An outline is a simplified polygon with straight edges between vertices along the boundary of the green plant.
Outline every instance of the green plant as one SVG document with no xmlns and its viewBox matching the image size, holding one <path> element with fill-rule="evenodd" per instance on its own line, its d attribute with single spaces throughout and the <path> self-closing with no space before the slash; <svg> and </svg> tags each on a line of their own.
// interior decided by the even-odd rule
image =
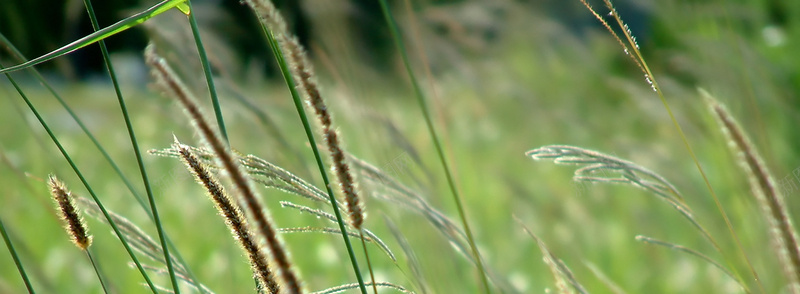
<svg viewBox="0 0 800 294">
<path fill-rule="evenodd" d="M 237 293 L 246 291 L 302 293 L 327 288 L 314 293 L 378 292 L 378 287 L 402 293 L 526 293 L 552 286 L 560 293 L 646 291 L 771 293 L 783 288 L 795 292 L 800 261 L 790 212 L 793 201 L 767 168 L 797 159 L 790 141 L 768 140 L 792 132 L 780 115 L 739 126 L 728 111 L 706 93 L 694 95 L 695 84 L 675 82 L 687 76 L 669 66 L 684 58 L 707 65 L 692 54 L 714 54 L 715 48 L 696 48 L 695 34 L 734 27 L 715 23 L 669 37 L 686 38 L 686 48 L 659 51 L 652 43 L 639 45 L 610 1 L 604 1 L 611 16 L 589 9 L 616 38 L 586 34 L 581 42 L 525 4 L 506 2 L 497 13 L 488 3 L 474 4 L 490 13 L 476 18 L 473 4 L 442 6 L 378 1 L 406 75 L 400 81 L 379 79 L 390 76 L 352 70 L 357 49 L 333 42 L 300 44 L 270 1 L 246 1 L 263 26 L 265 41 L 270 45 L 285 85 L 265 81 L 257 87 L 238 87 L 226 72 L 213 70 L 220 59 L 202 28 L 202 18 L 187 1 L 164 1 L 104 29 L 94 22 L 96 33 L 28 62 L 6 39 L 0 39 L 16 65 L 1 69 L 17 92 L 4 102 L 3 124 L 19 126 L 0 136 L 1 182 L 11 188 L 0 209 L 4 241 L 18 270 L 0 266 L 0 292 L 47 292 L 72 291 Z M 116 78 L 112 60 L 101 40 L 156 17 L 173 16 L 185 21 L 199 55 L 192 57 L 154 40 L 162 51 L 150 47 L 145 54 L 157 87 L 169 101 L 129 89 Z M 87 213 L 105 224 L 91 224 L 96 238 L 91 252 L 105 267 L 87 281 L 74 278 L 88 269 L 58 242 L 43 242 L 40 236 L 58 230 L 52 206 L 36 207 L 45 186 L 36 178 L 51 172 L 73 183 L 76 174 L 90 197 L 77 200 Z M 101 47 L 131 144 L 118 144 L 121 125 L 97 123 L 91 109 L 106 109 L 107 88 L 75 83 L 73 90 L 50 84 L 33 66 L 98 41 Z M 536 28 L 522 32 L 510 30 L 477 55 L 464 48 L 477 48 L 470 20 L 490 18 L 496 12 L 508 27 Z M 579 166 L 572 176 L 578 195 L 559 171 L 517 160 L 522 149 L 558 141 L 570 145 L 547 145 L 527 152 L 529 158 Z M 696 78 L 720 97 L 744 98 L 726 92 L 724 70 L 710 66 L 691 69 L 709 75 Z M 716 127 L 710 127 L 699 100 L 676 97 L 704 97 L 736 155 L 734 160 L 720 154 Z M 668 2 L 657 11 L 662 31 L 683 28 L 677 19 L 686 3 Z M 789 91 L 778 73 L 773 85 L 744 73 L 754 65 L 731 57 L 744 79 L 763 91 Z M 740 197 L 741 183 L 726 164 L 741 164 L 756 197 Z M 800 61 L 783 49 L 743 46 L 742 52 Z M 39 130 L 43 127 L 73 171 L 64 171 Z M 347 31 L 345 25 L 318 25 L 318 35 Z M 625 186 L 637 187 L 669 205 L 662 207 L 651 202 Z M 206 89 L 218 125 L 203 116 Z M 756 111 L 768 102 L 792 103 L 779 97 L 753 99 Z M 187 166 L 139 153 L 146 145 L 154 155 L 178 158 Z M 195 143 L 167 143 L 170 132 L 181 138 L 200 137 Z M 48 94 L 26 82 L 25 70 L 46 87 Z M 743 134 L 755 124 L 760 135 L 756 145 Z M 634 240 L 684 253 L 675 254 L 638 245 Z M 91 142 L 71 133 L 72 119 Z M 109 225 L 123 246 L 98 229 Z M 58 263 L 65 259 L 79 269 L 68 273 Z M 333 7 L 319 3 L 320 22 Z M 461 47 L 434 43 L 445 39 L 470 45 Z M 139 172 L 143 186 L 133 185 L 128 176 Z M 58 107 L 40 101 L 50 94 L 58 99 Z M 633 67 L 617 60 L 625 54 L 633 59 Z M 29 124 L 27 114 L 33 113 L 41 126 Z M 616 151 L 611 155 L 574 145 Z M 201 193 L 209 194 L 213 204 L 198 200 Z M 454 59 L 435 57 L 439 48 Z M 631 236 L 642 230 L 659 237 Z M 530 45 L 530 40 L 549 40 L 546 45 Z M 151 26 L 151 33 L 175 28 Z M 69 115 L 66 124 L 60 114 L 63 106 Z M 134 153 L 136 164 L 121 159 Z M 411 95 L 417 100 L 387 99 Z M 101 157 L 113 167 L 94 163 Z M 785 277 L 768 274 L 781 268 Z M 142 210 L 131 209 L 129 203 L 139 203 Z M 328 165 L 337 176 L 330 181 Z M 173 114 L 183 110 L 188 120 Z M 28 110 L 18 108 L 22 97 Z M 124 268 L 132 262 L 138 272 Z M 743 105 L 731 99 L 734 110 Z"/>
</svg>

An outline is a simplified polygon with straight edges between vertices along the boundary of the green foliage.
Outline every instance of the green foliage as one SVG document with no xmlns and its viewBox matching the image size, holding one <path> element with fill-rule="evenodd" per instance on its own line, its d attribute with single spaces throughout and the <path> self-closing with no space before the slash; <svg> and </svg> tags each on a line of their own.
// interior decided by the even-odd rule
<svg viewBox="0 0 800 294">
<path fill-rule="evenodd" d="M 104 282 L 119 293 L 147 293 L 175 282 L 185 292 L 253 293 L 255 286 L 245 258 L 202 190 L 178 161 L 136 152 L 141 147 L 168 156 L 172 135 L 190 139 L 195 133 L 177 105 L 122 77 L 117 87 L 102 83 L 41 84 L 30 80 L 44 77 L 23 68 L 61 55 L 137 25 L 177 17 L 188 28 L 148 27 L 157 42 L 177 42 L 178 46 L 161 46 L 197 96 L 204 98 L 210 84 L 218 100 L 199 99 L 209 114 L 213 108 L 242 165 L 262 190 L 263 202 L 280 228 L 307 291 L 363 290 L 370 282 L 357 283 L 352 264 L 366 265 L 362 252 L 343 247 L 342 240 L 365 240 L 376 282 L 385 293 L 477 293 L 485 290 L 478 276 L 485 276 L 490 292 L 535 293 L 546 288 L 561 292 L 772 293 L 793 291 L 781 274 L 781 257 L 770 250 L 769 224 L 747 184 L 748 173 L 741 170 L 696 88 L 706 88 L 725 104 L 758 149 L 783 195 L 787 211 L 797 211 L 800 186 L 797 100 L 800 22 L 775 14 L 775 4 L 787 15 L 800 15 L 800 3 L 752 0 L 734 3 L 663 1 L 644 7 L 651 35 L 639 37 L 640 50 L 627 50 L 641 63 L 637 66 L 603 27 L 574 28 L 547 15 L 540 3 L 452 1 L 445 4 L 389 3 L 404 43 L 389 74 L 360 61 L 359 51 L 370 49 L 370 40 L 352 40 L 347 12 L 337 11 L 338 3 L 324 3 L 308 8 L 315 37 L 308 47 L 319 74 L 316 79 L 335 119 L 368 209 L 363 238 L 333 214 L 344 211 L 330 206 L 336 183 L 310 171 L 323 166 L 321 155 L 311 153 L 314 124 L 296 121 L 302 92 L 254 74 L 249 80 L 234 80 L 251 65 L 226 64 L 230 54 L 214 35 L 204 30 L 202 13 L 193 24 L 183 13 L 162 13 L 184 2 L 167 0 L 32 62 L 0 60 L 17 83 L 0 83 L 0 185 L 6 187 L 0 201 L 3 236 L 8 248 L 0 253 L 0 292 L 97 292 L 102 289 L 90 262 L 64 236 L 42 179 L 54 172 L 78 195 L 94 197 L 89 213 L 103 220 L 87 219 L 94 236 L 91 255 L 101 264 Z M 525 152 L 539 146 L 530 156 L 578 166 L 578 171 L 525 159 Z M 190 42 L 194 36 L 209 59 L 202 62 Z M 224 178 L 210 154 L 197 153 Z M 645 70 L 659 92 L 654 92 L 639 70 Z M 401 53 L 411 75 L 408 81 L 400 64 Z M 598 17 L 613 22 L 606 9 L 598 9 Z M 117 67 L 118 74 L 134 71 L 135 67 Z M 144 187 L 127 179 L 144 176 Z M 127 101 L 122 118 L 115 110 Z M 597 22 L 587 10 L 580 10 L 592 22 Z M 290 65 L 282 64 L 290 83 Z M 439 170 L 449 167 L 452 180 Z"/>
</svg>

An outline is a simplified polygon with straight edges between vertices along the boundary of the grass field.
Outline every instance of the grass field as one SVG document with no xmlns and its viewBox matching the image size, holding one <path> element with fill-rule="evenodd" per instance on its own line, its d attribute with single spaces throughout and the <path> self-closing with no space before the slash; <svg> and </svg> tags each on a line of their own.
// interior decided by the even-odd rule
<svg viewBox="0 0 800 294">
<path fill-rule="evenodd" d="M 527 226 L 571 271 L 575 279 L 590 293 L 793 293 L 770 235 L 771 227 L 748 183 L 748 178 L 699 92 L 702 88 L 728 107 L 762 156 L 784 197 L 786 210 L 796 213 L 800 204 L 800 139 L 796 127 L 800 122 L 800 18 L 800 5 L 791 1 L 653 1 L 641 9 L 648 19 L 644 35 L 638 36 L 641 52 L 660 88 L 664 103 L 614 38 L 599 25 L 575 28 L 569 21 L 552 14 L 540 3 L 472 1 L 439 5 L 416 3 L 413 17 L 400 0 L 391 2 L 415 73 L 423 92 L 487 273 L 492 293 L 573 293 L 571 286 L 560 287 L 537 241 L 524 231 Z M 463 231 L 458 210 L 419 105 L 397 51 L 385 67 L 362 63 L 357 46 L 369 47 L 369 41 L 351 39 L 335 13 L 319 14 L 309 51 L 319 85 L 345 150 L 377 167 L 419 195 Z M 179 104 L 153 86 L 138 52 L 131 63 L 129 55 L 114 55 L 123 93 L 164 230 L 198 281 L 217 293 L 250 293 L 256 290 L 248 261 L 205 193 L 179 159 L 150 155 L 146 150 L 170 148 L 174 136 L 187 145 L 203 147 L 202 140 Z M 0 186 L 6 187 L 0 198 L 0 217 L 33 288 L 40 293 L 100 293 L 101 285 L 85 253 L 70 243 L 46 183 L 49 174 L 57 175 L 78 197 L 90 195 L 7 78 L 0 85 Z M 454 241 L 385 181 L 370 181 L 354 167 L 367 215 L 364 227 L 379 236 L 397 257 L 396 263 L 371 242 L 366 245 L 376 280 L 390 282 L 417 293 L 484 293 L 480 271 L 471 261 L 466 238 Z M 266 77 L 236 62 L 224 45 L 208 34 L 204 39 L 213 68 L 222 112 L 232 149 L 267 160 L 325 190 L 291 95 L 281 77 Z M 12 73 L 107 209 L 132 221 L 159 243 L 156 227 L 115 171 L 56 99 L 27 70 Z M 696 218 L 719 245 L 720 252 L 665 200 L 632 185 L 573 181 L 573 172 L 581 166 L 563 166 L 525 156 L 529 150 L 553 144 L 578 146 L 627 160 L 663 176 L 677 188 Z M 141 197 L 147 195 L 113 87 L 107 80 L 77 82 L 47 75 L 47 79 L 110 155 Z M 282 237 L 307 292 L 357 282 L 341 235 L 285 232 Z M 163 54 L 193 91 L 206 117 L 216 127 L 213 108 L 184 14 L 170 10 L 144 23 Z M 84 216 L 94 240 L 89 250 L 100 266 L 100 272 L 112 293 L 152 293 L 110 227 L 99 218 Z M 336 227 L 335 223 L 280 205 L 282 200 L 330 212 L 331 208 L 280 190 L 258 188 L 277 228 Z M 27 291 L 8 249 L 0 253 L 0 293 L 23 293 Z M 696 255 L 635 240 L 640 234 L 696 250 L 730 270 L 738 280 Z M 159 269 L 146 271 L 156 285 L 173 290 L 164 264 L 137 253 L 142 263 Z M 371 280 L 361 242 L 351 237 L 364 280 Z M 325 144 L 311 108 L 306 107 L 318 144 Z M 781 24 L 770 18 L 775 4 L 790 17 Z M 0 61 L 6 67 L 20 63 L 3 50 Z M 334 11 L 337 4 L 325 3 L 313 11 Z M 489 19 L 476 25 L 476 16 L 462 11 L 475 11 Z M 728 228 L 714 197 L 728 217 L 736 237 Z M 462 30 L 441 31 L 441 21 Z M 181 22 L 173 31 L 156 25 Z M 593 6 L 603 15 L 609 11 L 600 3 Z M 197 292 L 184 282 L 180 292 Z M 695 163 L 702 167 L 714 196 Z M 589 21 L 595 21 L 588 9 L 582 9 Z M 400 293 L 393 289 L 378 289 L 382 293 Z M 331 171 L 332 186 L 339 186 Z"/>
</svg>

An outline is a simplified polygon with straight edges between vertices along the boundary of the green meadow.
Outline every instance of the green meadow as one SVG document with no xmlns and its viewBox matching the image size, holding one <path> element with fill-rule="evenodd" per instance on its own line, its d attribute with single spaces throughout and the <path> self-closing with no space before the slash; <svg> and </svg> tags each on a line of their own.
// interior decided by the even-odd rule
<svg viewBox="0 0 800 294">
<path fill-rule="evenodd" d="M 118 83 L 113 85 L 105 69 L 89 79 L 77 79 L 62 71 L 67 55 L 5 74 L 0 81 L 0 213 L 5 244 L 0 247 L 0 293 L 269 293 L 219 211 L 177 153 L 175 146 L 194 147 L 203 167 L 216 176 L 246 218 L 259 251 L 265 254 L 283 292 L 291 292 L 267 240 L 222 157 L 231 155 L 274 226 L 305 293 L 337 293 L 335 287 L 346 285 L 346 293 L 481 293 L 800 293 L 800 250 L 793 222 L 800 206 L 800 53 L 800 2 L 783 0 L 695 1 L 646 1 L 616 15 L 601 1 L 590 4 L 611 32 L 579 1 L 382 1 L 373 14 L 383 37 L 378 41 L 353 33 L 361 24 L 348 17 L 360 13 L 350 1 L 301 1 L 311 27 L 298 59 L 293 49 L 294 27 L 280 28 L 280 17 L 258 9 L 269 2 L 250 1 L 263 21 L 264 33 L 247 36 L 269 45 L 258 60 L 241 58 L 214 21 L 214 7 L 169 0 L 167 10 L 147 10 L 152 1 L 115 19 L 145 34 L 174 75 L 160 76 L 152 58 L 146 65 L 143 49 L 109 54 Z M 93 240 L 87 250 L 75 247 L 50 193 L 49 176 L 56 175 L 79 201 L 78 209 Z M 330 151 L 331 135 L 337 138 L 358 190 L 364 221 L 361 230 L 353 225 L 349 197 Z M 183 83 L 221 143 L 219 154 L 180 99 L 170 79 Z M 5 69 L 40 56 L 17 50 L 6 37 L 14 27 L 0 27 L 0 63 Z M 113 214 L 126 246 L 97 207 Z M 128 32 L 114 32 L 85 40 L 124 38 Z M 320 123 L 320 109 L 333 116 L 332 126 Z M 326 105 L 314 105 L 312 89 L 316 88 Z M 329 193 L 338 200 L 340 218 L 334 215 Z M 162 248 L 166 243 L 172 258 L 166 263 Z M 629 19 L 636 20 L 627 31 L 619 28 Z M 352 233 L 346 245 L 340 228 Z M 45 49 L 53 52 L 75 39 Z M 226 27 L 242 23 L 227 18 Z M 302 77 L 304 66 L 313 76 Z"/>
</svg>

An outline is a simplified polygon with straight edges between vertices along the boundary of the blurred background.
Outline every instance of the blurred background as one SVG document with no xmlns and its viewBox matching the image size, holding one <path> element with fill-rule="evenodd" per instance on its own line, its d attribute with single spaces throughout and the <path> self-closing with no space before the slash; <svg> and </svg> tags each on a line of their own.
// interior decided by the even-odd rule
<svg viewBox="0 0 800 294">
<path fill-rule="evenodd" d="M 733 281 L 708 263 L 686 254 L 636 242 L 634 236 L 644 234 L 693 248 L 736 269 L 757 290 L 714 202 L 661 100 L 614 38 L 578 0 L 389 1 L 402 30 L 417 78 L 425 89 L 481 249 L 490 267 L 502 276 L 504 293 L 538 293 L 555 287 L 538 247 L 511 216 L 516 216 L 544 240 L 592 293 L 742 293 Z M 787 289 L 768 241 L 765 222 L 724 139 L 696 91 L 705 88 L 727 106 L 749 134 L 779 182 L 791 212 L 800 210 L 800 71 L 800 1 L 782 0 L 691 1 L 687 0 L 619 0 L 613 2 L 635 37 L 670 107 L 716 191 L 768 293 L 779 293 Z M 455 209 L 407 77 L 378 5 L 374 0 L 274 1 L 316 65 L 317 78 L 349 151 L 383 169 L 426 196 L 431 205 L 456 220 Z M 260 156 L 316 184 L 321 183 L 296 112 L 254 14 L 238 1 L 195 0 L 193 4 L 218 87 L 233 148 Z M 77 194 L 88 195 L 9 82 L 0 80 L 0 185 L 7 188 L 0 200 L 0 213 L 43 293 L 100 291 L 85 258 L 75 250 L 61 230 L 43 181 L 51 172 L 60 175 Z M 211 114 L 210 102 L 186 15 L 172 10 L 107 40 L 143 150 L 168 147 L 174 134 L 187 143 L 195 144 L 197 136 L 174 102 L 151 91 L 141 54 L 147 42 L 155 42 Z M 202 282 L 223 294 L 252 291 L 248 268 L 201 190 L 177 160 L 144 156 L 166 228 Z M 479 293 L 472 267 L 423 217 L 376 198 L 368 198 L 368 224 L 397 254 L 402 252 L 387 223 L 394 222 L 416 251 L 425 282 L 413 275 L 404 255 L 397 264 L 376 257 L 379 277 L 404 285 L 426 284 L 430 293 Z M 136 185 L 141 183 L 128 136 L 97 46 L 93 45 L 37 67 L 73 107 Z M 666 177 L 681 190 L 700 221 L 709 228 L 731 259 L 717 253 L 681 216 L 657 198 L 628 186 L 577 185 L 570 180 L 574 168 L 526 159 L 524 152 L 548 144 L 570 144 L 600 151 L 640 164 Z M 0 0 L 0 32 L 30 60 L 92 32 L 82 1 Z M 76 124 L 28 72 L 13 73 L 109 207 L 154 233 L 151 223 Z M 298 234 L 285 237 L 310 289 L 316 290 L 353 281 L 338 237 Z M 98 251 L 121 294 L 140 291 L 138 274 L 126 266 L 126 255 L 102 223 L 90 219 Z M 105 27 L 157 3 L 153 1 L 94 1 L 100 24 Z M 265 201 L 282 227 L 319 224 L 311 216 L 280 208 L 278 200 L 300 201 L 285 192 L 264 192 Z M 0 293 L 19 293 L 24 289 L 8 255 L 0 252 Z M 589 1 L 601 16 L 612 22 L 602 1 Z M 3 49 L 0 54 L 3 67 L 19 63 Z"/>
</svg>

